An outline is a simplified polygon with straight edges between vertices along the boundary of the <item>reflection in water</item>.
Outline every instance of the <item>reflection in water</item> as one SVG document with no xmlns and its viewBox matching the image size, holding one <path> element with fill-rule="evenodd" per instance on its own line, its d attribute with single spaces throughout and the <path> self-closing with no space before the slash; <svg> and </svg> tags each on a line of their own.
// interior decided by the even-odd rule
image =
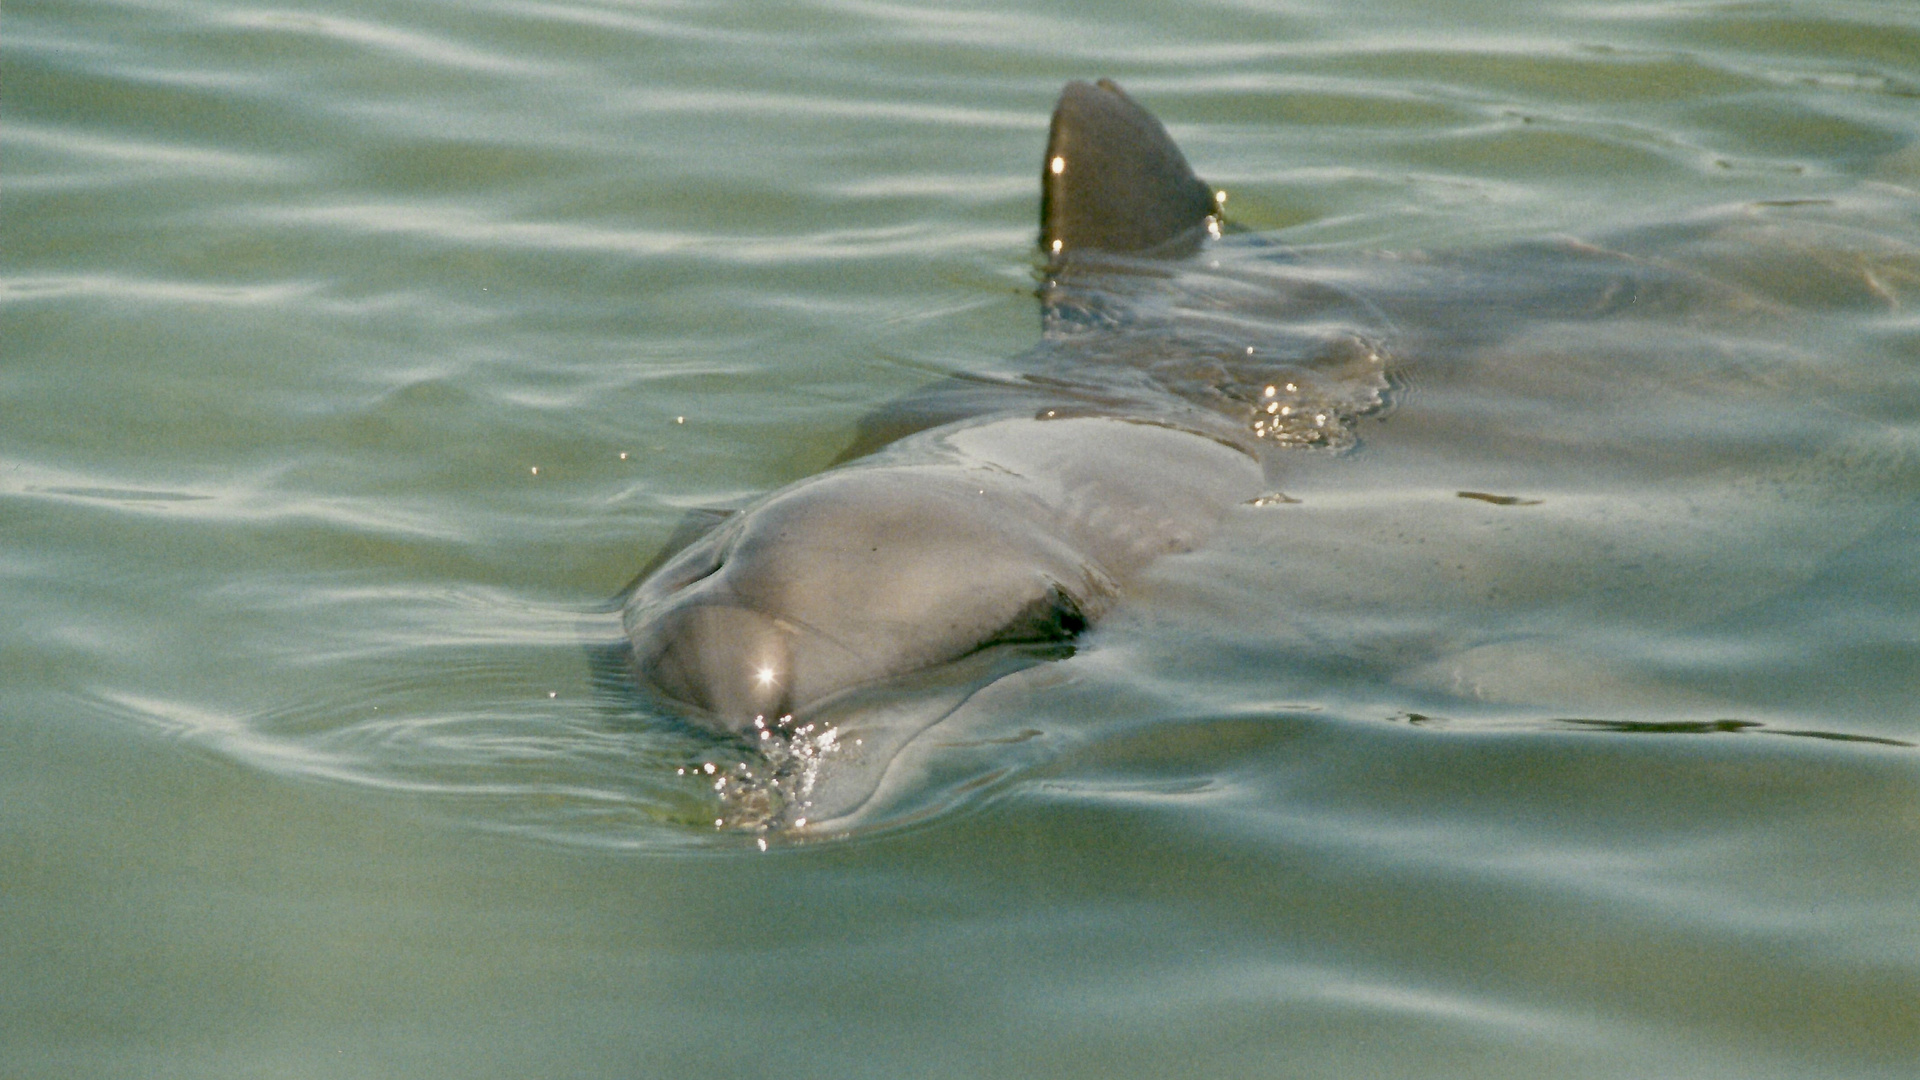
<svg viewBox="0 0 1920 1080">
<path fill-rule="evenodd" d="M 1753 732 L 1845 742 L 1855 742 L 1914 748 L 1915 743 L 1895 739 L 1837 732 L 1786 729 L 1771 727 L 1756 721 L 1725 719 L 1705 721 L 1629 721 L 1567 718 L 1555 720 L 1555 723 L 1606 731 L 1631 734 L 1703 734 Z"/>
<path fill-rule="evenodd" d="M 1658 721 L 1579 718 L 1554 718 L 1536 721 L 1505 719 L 1461 723 L 1449 717 L 1416 712 L 1403 712 L 1390 717 L 1391 721 L 1429 730 L 1550 730 L 1569 727 L 1580 730 L 1628 734 L 1655 735 L 1659 734 L 1698 735 L 1751 733 L 1912 748 L 1920 744 L 1904 740 L 1844 732 L 1784 728 L 1759 721 L 1724 718 L 1704 720 L 1664 720 Z"/>
<path fill-rule="evenodd" d="M 1499 506 L 1528 506 L 1539 505 L 1543 500 L 1533 499 L 1528 499 L 1517 496 L 1468 491 L 1461 491 L 1456 493 L 1460 498 L 1476 500 Z"/>
</svg>

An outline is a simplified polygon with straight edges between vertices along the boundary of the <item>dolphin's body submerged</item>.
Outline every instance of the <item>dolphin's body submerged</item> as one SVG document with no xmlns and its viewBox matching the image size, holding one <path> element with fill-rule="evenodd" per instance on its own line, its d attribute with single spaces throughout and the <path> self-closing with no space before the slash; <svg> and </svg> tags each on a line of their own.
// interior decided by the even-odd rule
<svg viewBox="0 0 1920 1080">
<path fill-rule="evenodd" d="M 1042 173 L 1043 339 L 1006 373 L 956 375 L 867 419 L 841 467 L 774 492 L 664 562 L 631 592 L 624 611 L 632 669 L 641 691 L 710 731 L 764 748 L 723 792 L 723 822 L 763 827 L 854 821 L 887 790 L 911 790 L 905 745 L 981 687 L 1020 666 L 1063 655 L 1154 560 L 1199 546 L 1221 525 L 1246 522 L 1322 573 L 1353 545 L 1401 535 L 1403 505 L 1382 501 L 1347 519 L 1321 501 L 1309 513 L 1262 510 L 1291 448 L 1348 446 L 1358 419 L 1386 404 L 1388 342 L 1398 379 L 1417 372 L 1427 407 L 1399 412 L 1383 444 L 1413 445 L 1442 473 L 1496 436 L 1506 455 L 1636 461 L 1671 410 L 1700 410 L 1741 383 L 1715 364 L 1717 339 L 1681 349 L 1710 393 L 1689 390 L 1692 366 L 1670 360 L 1677 379 L 1659 388 L 1604 361 L 1582 362 L 1555 344 L 1564 333 L 1668 353 L 1703 313 L 1770 311 L 1771 300 L 1670 257 L 1690 250 L 1709 263 L 1754 222 L 1746 210 L 1621 240 L 1618 249 L 1558 240 L 1448 256 L 1307 254 L 1254 237 L 1220 243 L 1219 198 L 1197 178 L 1158 122 L 1109 83 L 1068 85 L 1055 111 Z M 1570 385 L 1595 408 L 1570 413 L 1553 405 Z M 1489 426 L 1490 414 L 1549 420 Z M 1620 568 L 1665 565 L 1657 550 Z"/>
<path fill-rule="evenodd" d="M 924 670 L 994 646 L 1066 643 L 1104 612 L 1133 575 L 1159 555 L 1193 549 L 1231 507 L 1261 496 L 1264 479 L 1254 437 L 1214 411 L 1079 392 L 1067 385 L 952 385 L 909 404 L 874 426 L 891 443 L 879 452 L 777 491 L 665 562 L 632 592 L 624 612 L 640 687 L 724 733 L 779 728 L 845 691 Z M 1192 253 L 1218 228 L 1215 193 L 1196 177 L 1159 122 L 1110 83 L 1068 85 L 1054 114 L 1043 175 L 1041 244 L 1059 281 L 1107 256 L 1150 263 Z M 1066 334 L 1099 334 L 1099 313 L 1074 312 L 1069 287 L 1056 283 L 1049 301 Z"/>
</svg>

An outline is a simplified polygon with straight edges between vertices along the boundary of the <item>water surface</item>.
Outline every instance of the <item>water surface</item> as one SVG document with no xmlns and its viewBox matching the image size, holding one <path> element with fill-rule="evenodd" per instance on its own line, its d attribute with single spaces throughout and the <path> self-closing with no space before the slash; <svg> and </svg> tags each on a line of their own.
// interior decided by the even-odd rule
<svg viewBox="0 0 1920 1080">
<path fill-rule="evenodd" d="M 0 1051 L 19 1076 L 1909 1076 L 1920 1047 L 1920 179 L 1920 20 L 1903 3 L 990 5 L 472 2 L 261 4 L 9 3 L 0 44 L 0 672 Z M 827 466 L 875 409 L 951 374 L 1002 370 L 1037 339 L 1033 215 L 1048 108 L 1064 80 L 1109 75 L 1159 114 L 1242 226 L 1356 288 L 1398 296 L 1395 390 L 1347 447 L 1292 450 L 1279 503 L 1240 514 L 1208 550 L 1165 561 L 1073 657 L 998 681 L 908 748 L 871 829 L 803 842 L 714 827 L 712 791 L 680 771 L 721 751 L 624 695 L 604 664 L 613 598 L 694 509 L 733 505 Z M 1446 266 L 1510 286 L 1582 244 L 1642 261 L 1649 303 L 1599 323 L 1501 307 Z"/>
</svg>

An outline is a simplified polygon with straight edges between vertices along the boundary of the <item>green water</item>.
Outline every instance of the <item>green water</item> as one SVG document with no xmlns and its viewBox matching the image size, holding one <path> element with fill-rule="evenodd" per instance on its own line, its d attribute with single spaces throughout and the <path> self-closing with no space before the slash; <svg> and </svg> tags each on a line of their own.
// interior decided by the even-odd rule
<svg viewBox="0 0 1920 1080">
<path fill-rule="evenodd" d="M 1920 169 L 1920 11 L 1892 3 L 1030 4 L 467 2 L 264 4 L 9 2 L 0 18 L 0 1072 L 19 1077 L 1162 1077 L 1911 1077 L 1920 1059 Z M 768 845 L 711 826 L 707 792 L 675 774 L 703 745 L 621 694 L 599 659 L 618 631 L 606 604 L 695 508 L 730 505 L 826 467 L 869 412 L 946 374 L 1002 367 L 1037 337 L 1031 245 L 1046 113 L 1065 79 L 1112 75 L 1161 116 L 1237 221 L 1344 266 L 1422 265 L 1424 253 L 1473 248 L 1506 284 L 1531 273 L 1510 244 L 1578 236 L 1712 283 L 1687 302 L 1605 326 L 1525 325 L 1408 367 L 1389 412 L 1360 421 L 1353 452 L 1298 452 L 1281 485 L 1297 502 L 1238 515 L 1211 549 L 1164 562 L 1074 656 L 997 682 L 913 746 L 874 828 Z M 1452 293 L 1433 303 L 1457 324 L 1481 299 Z"/>
</svg>

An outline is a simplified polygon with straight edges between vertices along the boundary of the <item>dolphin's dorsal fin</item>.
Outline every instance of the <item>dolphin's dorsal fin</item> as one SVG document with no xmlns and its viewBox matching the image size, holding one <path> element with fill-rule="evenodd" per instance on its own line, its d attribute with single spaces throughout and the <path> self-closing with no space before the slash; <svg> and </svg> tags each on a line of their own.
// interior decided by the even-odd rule
<svg viewBox="0 0 1920 1080">
<path fill-rule="evenodd" d="M 1196 247 L 1216 206 L 1214 192 L 1195 175 L 1162 124 L 1108 79 L 1094 84 L 1078 81 L 1066 84 L 1053 114 L 1042 174 L 1040 249 L 1055 264 L 1082 250 L 1132 254 L 1180 256 Z"/>
</svg>

